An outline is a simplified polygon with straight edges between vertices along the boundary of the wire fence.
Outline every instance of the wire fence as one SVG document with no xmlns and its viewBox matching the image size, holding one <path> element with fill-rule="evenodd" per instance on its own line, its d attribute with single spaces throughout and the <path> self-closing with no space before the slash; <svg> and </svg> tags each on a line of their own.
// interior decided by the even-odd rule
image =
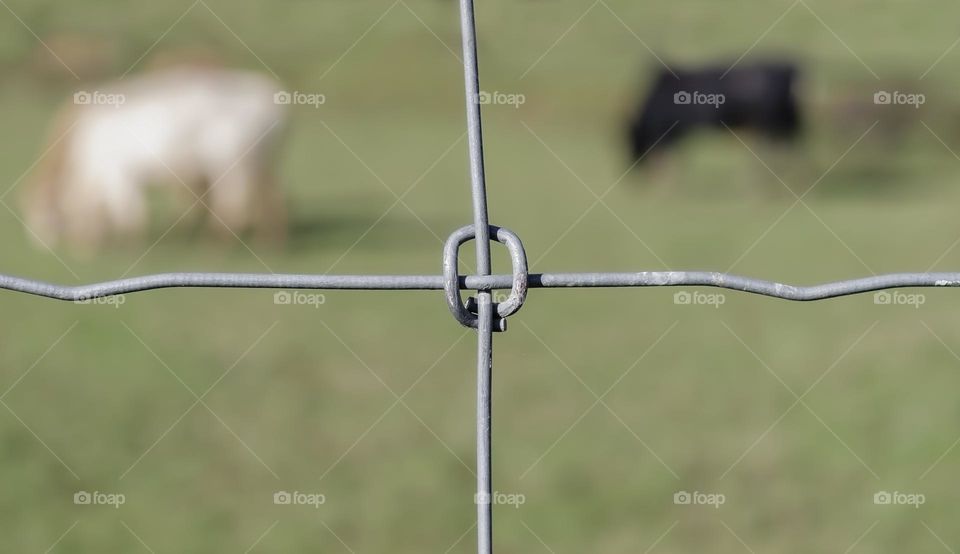
<svg viewBox="0 0 960 554">
<path fill-rule="evenodd" d="M 477 359 L 476 450 L 477 462 L 477 542 L 479 554 L 490 554 L 492 550 L 491 406 L 492 338 L 494 332 L 506 331 L 506 320 L 523 306 L 530 288 L 666 287 L 693 286 L 720 288 L 794 301 L 813 301 L 894 288 L 913 287 L 960 287 L 960 273 L 902 273 L 839 281 L 812 286 L 799 286 L 716 272 L 686 271 L 638 272 L 529 273 L 525 251 L 519 237 L 507 229 L 489 225 L 484 167 L 479 77 L 473 0 L 460 0 L 460 11 L 472 198 L 474 222 L 452 233 L 443 248 L 442 274 L 416 275 L 335 275 L 224 273 L 163 273 L 77 286 L 64 286 L 8 275 L 0 275 L 0 289 L 68 301 L 83 302 L 111 296 L 172 287 L 356 290 L 443 290 L 449 310 L 460 324 L 477 329 L 478 342 Z M 503 243 L 508 249 L 512 265 L 512 274 L 491 274 L 490 241 Z M 458 275 L 458 253 L 461 245 L 473 239 L 476 243 L 477 270 L 475 275 Z M 493 291 L 510 289 L 510 294 L 504 302 L 493 302 Z M 477 294 L 464 303 L 460 295 L 460 290 L 474 290 Z"/>
</svg>

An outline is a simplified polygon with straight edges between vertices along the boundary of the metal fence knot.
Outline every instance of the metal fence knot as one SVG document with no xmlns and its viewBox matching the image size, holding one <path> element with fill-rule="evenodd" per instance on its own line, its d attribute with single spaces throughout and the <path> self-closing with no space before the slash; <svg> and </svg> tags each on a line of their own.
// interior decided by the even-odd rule
<svg viewBox="0 0 960 554">
<path fill-rule="evenodd" d="M 460 297 L 460 278 L 458 274 L 459 247 L 476 236 L 474 225 L 469 225 L 456 230 L 445 243 L 443 254 L 443 267 L 444 289 L 448 307 L 458 322 L 467 327 L 478 328 L 476 300 L 471 296 L 465 306 Z M 496 315 L 494 323 L 494 331 L 506 331 L 506 318 L 515 313 L 521 308 L 526 298 L 528 287 L 528 271 L 526 255 L 522 243 L 516 234 L 505 228 L 489 225 L 490 237 L 507 247 L 512 263 L 512 285 L 509 297 L 503 302 L 495 303 Z"/>
</svg>

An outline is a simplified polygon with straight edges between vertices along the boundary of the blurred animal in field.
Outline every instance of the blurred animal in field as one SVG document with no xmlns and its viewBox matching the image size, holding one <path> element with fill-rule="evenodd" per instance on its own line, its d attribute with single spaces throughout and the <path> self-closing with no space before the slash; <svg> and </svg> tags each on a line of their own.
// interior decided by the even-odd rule
<svg viewBox="0 0 960 554">
<path fill-rule="evenodd" d="M 733 130 L 741 129 L 755 131 L 769 138 L 783 141 L 794 139 L 799 133 L 801 126 L 801 112 L 794 91 L 798 70 L 795 65 L 785 62 L 766 62 L 749 65 L 727 66 L 713 66 L 694 69 L 683 69 L 676 67 L 659 71 L 645 100 L 629 125 L 628 137 L 632 160 L 639 160 L 650 153 L 668 149 L 686 136 L 699 129 L 728 127 Z"/>
<path fill-rule="evenodd" d="M 275 100 L 280 85 L 258 73 L 207 67 L 173 67 L 110 83 L 94 90 L 80 91 L 60 110 L 43 156 L 23 195 L 22 204 L 29 233 L 48 247 L 62 241 L 82 252 L 95 251 L 110 239 L 130 240 L 140 237 L 148 225 L 147 186 L 160 185 L 187 193 L 188 203 L 207 209 L 210 228 L 226 237 L 252 230 L 267 238 L 282 239 L 286 229 L 285 201 L 276 175 L 278 150 L 285 128 L 285 106 Z"/>
</svg>

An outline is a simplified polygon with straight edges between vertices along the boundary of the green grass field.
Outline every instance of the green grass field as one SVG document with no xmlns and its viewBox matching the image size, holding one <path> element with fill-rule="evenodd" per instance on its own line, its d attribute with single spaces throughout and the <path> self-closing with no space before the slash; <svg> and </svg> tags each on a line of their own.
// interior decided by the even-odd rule
<svg viewBox="0 0 960 554">
<path fill-rule="evenodd" d="M 484 108 L 491 220 L 520 234 L 534 271 L 715 269 L 800 284 L 889 272 L 958 269 L 960 149 L 960 49 L 953 50 L 960 5 L 951 1 L 600 2 L 486 0 L 477 8 L 483 89 L 525 96 L 524 105 Z M 171 3 L 9 1 L 0 13 L 0 121 L 0 186 L 11 189 L 0 215 L 4 244 L 0 272 L 70 284 L 172 270 L 439 274 L 441 241 L 470 220 L 457 10 L 452 0 Z M 325 292 L 320 307 L 274 305 L 271 291 L 170 290 L 127 296 L 122 306 L 78 305 L 0 293 L 0 475 L 0 550 L 7 552 L 470 552 L 474 549 L 474 336 L 454 323 L 439 292 Z M 533 291 L 507 333 L 495 337 L 494 489 L 525 502 L 495 508 L 496 549 L 505 553 L 955 552 L 960 546 L 952 468 L 960 462 L 960 404 L 953 394 L 960 382 L 960 294 L 947 290 L 922 291 L 922 305 L 876 305 L 872 295 L 802 305 L 726 292 L 720 307 L 676 305 L 672 289 Z M 292 240 L 283 251 L 216 241 L 179 225 L 147 251 L 184 209 L 161 196 L 149 243 L 110 251 L 92 260 L 33 249 L 15 215 L 22 176 L 43 150 L 44 132 L 58 103 L 104 76 L 121 74 L 144 54 L 203 47 L 233 64 L 275 72 L 291 89 L 326 94 L 326 105 L 297 108 L 283 170 L 293 212 Z M 809 128 L 797 150 L 777 153 L 751 136 L 701 135 L 682 145 L 662 175 L 626 171 L 622 127 L 656 62 L 644 43 L 670 65 L 783 55 L 802 61 Z M 79 69 L 78 51 L 56 50 L 58 35 L 102 41 L 105 61 L 76 80 L 42 47 L 33 32 Z M 928 97 L 921 109 L 874 107 L 876 90 L 915 91 Z M 125 495 L 123 506 L 74 505 L 78 490 Z M 325 495 L 323 505 L 274 505 L 277 490 Z M 924 505 L 875 505 L 875 492 L 924 494 Z M 674 504 L 679 491 L 725 495 L 723 506 Z M 505 253 L 497 248 L 496 270 L 508 271 Z"/>
</svg>

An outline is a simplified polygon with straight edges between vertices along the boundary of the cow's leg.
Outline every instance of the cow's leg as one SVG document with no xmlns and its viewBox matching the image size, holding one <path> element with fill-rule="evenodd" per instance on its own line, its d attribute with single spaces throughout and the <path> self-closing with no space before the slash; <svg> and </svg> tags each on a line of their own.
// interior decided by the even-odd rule
<svg viewBox="0 0 960 554">
<path fill-rule="evenodd" d="M 275 244 L 282 244 L 286 239 L 288 224 L 286 200 L 278 178 L 272 171 L 261 171 L 261 177 L 256 183 L 259 197 L 258 202 L 259 213 L 257 215 L 257 233 L 259 238 Z"/>
<path fill-rule="evenodd" d="M 73 250 L 81 257 L 90 257 L 100 249 L 106 237 L 108 223 L 104 200 L 101 190 L 94 187 L 70 186 L 61 199 L 64 235 L 65 242 L 71 245 Z"/>
<path fill-rule="evenodd" d="M 142 239 L 147 227 L 148 213 L 144 190 L 131 180 L 123 179 L 117 179 L 105 200 L 106 217 L 110 227 L 118 240 L 125 242 L 137 242 Z"/>
<path fill-rule="evenodd" d="M 53 184 L 33 182 L 29 184 L 30 188 L 22 195 L 21 206 L 21 211 L 24 215 L 24 225 L 31 240 L 38 247 L 54 248 L 63 238 L 64 224 L 61 208 L 62 201 L 59 187 Z"/>
<path fill-rule="evenodd" d="M 676 188 L 679 177 L 679 154 L 671 149 L 664 149 L 667 151 L 655 151 L 648 153 L 646 162 L 649 167 L 643 172 L 644 188 L 649 190 L 652 196 L 660 198 L 670 195 Z"/>
<path fill-rule="evenodd" d="M 233 167 L 225 174 L 215 180 L 209 192 L 207 203 L 211 212 L 209 224 L 213 232 L 223 238 L 229 238 L 243 233 L 251 228 L 255 221 L 256 206 L 255 181 L 256 172 L 251 170 L 249 164 L 239 163 Z"/>
<path fill-rule="evenodd" d="M 173 192 L 178 209 L 182 215 L 183 226 L 193 231 L 201 227 L 205 219 L 210 215 L 205 205 L 210 202 L 208 194 L 210 183 L 205 177 L 195 176 L 186 181 L 186 186 L 175 184 Z"/>
</svg>

